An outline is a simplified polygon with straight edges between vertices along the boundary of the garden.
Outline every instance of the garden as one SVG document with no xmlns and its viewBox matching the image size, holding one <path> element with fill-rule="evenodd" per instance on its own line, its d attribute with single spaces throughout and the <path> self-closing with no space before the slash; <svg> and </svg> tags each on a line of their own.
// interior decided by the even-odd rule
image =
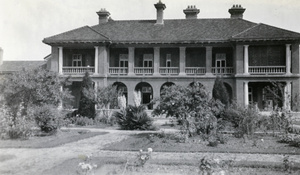
<svg viewBox="0 0 300 175">
<path fill-rule="evenodd" d="M 66 87 L 70 82 L 68 78 L 62 79 L 55 73 L 41 69 L 25 70 L 7 76 L 1 81 L 0 122 L 0 164 L 15 160 L 17 156 L 4 155 L 4 151 L 13 148 L 52 151 L 63 149 L 76 149 L 71 156 L 65 157 L 52 167 L 42 170 L 43 174 L 242 174 L 281 174 L 285 173 L 300 174 L 300 135 L 296 125 L 299 124 L 290 110 L 284 108 L 276 107 L 266 115 L 262 114 L 254 104 L 244 107 L 229 99 L 222 78 L 216 77 L 212 95 L 210 95 L 202 84 L 197 82 L 190 86 L 186 87 L 174 85 L 164 88 L 159 99 L 151 101 L 155 107 L 153 111 L 146 110 L 147 104 L 141 104 L 141 92 L 134 92 L 134 105 L 128 105 L 122 91 L 118 91 L 116 87 L 111 85 L 103 88 L 94 88 L 92 80 L 88 73 L 83 77 L 78 111 L 71 110 L 63 101 L 73 100 L 71 93 Z M 268 88 L 274 95 L 274 101 L 279 104 L 283 102 L 284 90 L 280 84 L 274 82 L 274 86 Z M 10 174 L 10 171 L 1 171 L 0 165 L 0 174 Z M 91 149 L 80 147 L 81 143 L 92 148 Z"/>
</svg>

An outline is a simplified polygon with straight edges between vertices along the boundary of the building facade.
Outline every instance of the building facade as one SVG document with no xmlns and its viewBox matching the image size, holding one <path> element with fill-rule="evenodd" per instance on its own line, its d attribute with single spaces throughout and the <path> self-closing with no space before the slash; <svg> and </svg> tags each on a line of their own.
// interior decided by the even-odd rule
<svg viewBox="0 0 300 175">
<path fill-rule="evenodd" d="M 112 20 L 108 11 L 102 9 L 98 12 L 99 24 L 92 26 L 86 26 L 46 38 L 42 41 L 52 47 L 51 59 L 49 59 L 47 67 L 53 71 L 59 72 L 62 77 L 70 76 L 73 83 L 70 88 L 75 98 L 73 106 L 78 107 L 80 83 L 85 72 L 89 72 L 97 88 L 111 84 L 117 85 L 119 89 L 122 89 L 127 97 L 129 104 L 133 104 L 133 90 L 139 90 L 142 94 L 142 103 L 147 104 L 154 98 L 159 97 L 162 88 L 173 84 L 187 86 L 197 81 L 203 84 L 211 94 L 216 76 L 222 77 L 231 99 L 235 99 L 240 104 L 247 105 L 254 102 L 262 110 L 274 106 L 274 96 L 265 88 L 272 86 L 272 82 L 279 82 L 284 84 L 284 101 L 279 105 L 289 107 L 291 98 L 300 92 L 300 77 L 299 54 L 300 34 L 260 23 L 254 23 L 243 19 L 244 8 L 239 5 L 234 5 L 229 10 L 230 18 L 202 19 L 197 16 L 200 10 L 193 6 L 189 6 L 183 11 L 187 19 L 164 19 L 163 14 L 167 6 L 160 1 L 154 5 L 157 11 L 157 20 Z M 154 107 L 148 106 L 149 110 Z"/>
</svg>

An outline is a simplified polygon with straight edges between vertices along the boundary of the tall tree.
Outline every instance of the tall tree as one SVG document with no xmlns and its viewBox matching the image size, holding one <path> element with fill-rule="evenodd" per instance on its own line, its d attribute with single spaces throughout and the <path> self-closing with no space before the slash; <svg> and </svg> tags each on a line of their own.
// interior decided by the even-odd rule
<svg viewBox="0 0 300 175">
<path fill-rule="evenodd" d="M 229 95 L 225 86 L 222 79 L 219 77 L 218 76 L 215 80 L 214 86 L 213 89 L 213 94 L 212 94 L 214 99 L 216 100 L 220 100 L 225 106 L 228 106 L 230 102 L 229 97 Z"/>
<path fill-rule="evenodd" d="M 4 102 L 13 112 L 15 117 L 18 110 L 19 111 L 20 106 L 22 106 L 22 116 L 27 114 L 28 107 L 33 106 L 40 106 L 49 104 L 57 107 L 61 101 L 72 98 L 69 90 L 65 88 L 61 92 L 61 86 L 65 85 L 67 81 L 60 79 L 57 73 L 46 70 L 42 68 L 31 70 L 23 70 L 6 76 L 3 80 L 0 86 L 1 91 Z"/>
<path fill-rule="evenodd" d="M 81 88 L 81 95 L 79 103 L 78 114 L 85 117 L 92 118 L 92 119 L 95 118 L 96 111 L 95 108 L 96 101 L 95 97 L 94 84 L 88 72 L 86 72 L 84 77 L 83 78 Z"/>
<path fill-rule="evenodd" d="M 113 108 L 113 109 L 118 107 L 118 97 L 122 95 L 122 92 L 117 90 L 117 86 L 109 85 L 110 86 L 99 88 L 97 90 L 97 97 L 96 101 L 100 108 L 107 108 L 105 109 Z"/>
</svg>

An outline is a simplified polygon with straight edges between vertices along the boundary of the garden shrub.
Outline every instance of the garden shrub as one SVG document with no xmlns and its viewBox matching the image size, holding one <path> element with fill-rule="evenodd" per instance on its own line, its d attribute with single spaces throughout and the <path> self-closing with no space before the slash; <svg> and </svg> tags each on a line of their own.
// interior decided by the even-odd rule
<svg viewBox="0 0 300 175">
<path fill-rule="evenodd" d="M 228 121 L 232 123 L 234 127 L 238 127 L 243 113 L 245 109 L 240 106 L 235 102 L 233 102 L 230 106 L 225 109 L 224 110 L 222 114 L 221 113 L 221 117 L 224 121 Z"/>
<path fill-rule="evenodd" d="M 2 130 L 8 138 L 24 138 L 28 137 L 31 133 L 31 129 L 34 125 L 35 119 L 33 116 L 34 111 L 33 106 L 39 106 L 50 105 L 56 108 L 61 104 L 61 101 L 68 100 L 72 99 L 72 95 L 71 97 L 70 92 L 66 87 L 61 90 L 61 87 L 67 85 L 68 83 L 67 79 L 63 80 L 57 73 L 41 68 L 36 69 L 28 70 L 24 69 L 22 70 L 8 75 L 3 78 L 3 83 L 0 84 L 0 88 L 3 101 L 0 103 L 6 104 L 5 110 L 7 110 L 7 114 L 0 117 L 5 121 L 1 122 L 2 127 L 1 128 Z"/>
<path fill-rule="evenodd" d="M 94 119 L 93 119 L 86 117 L 78 115 L 77 116 L 73 118 L 72 123 L 76 125 L 83 126 L 87 126 L 94 125 L 95 121 L 94 123 Z"/>
<path fill-rule="evenodd" d="M 34 118 L 37 125 L 41 130 L 42 131 L 47 133 L 54 132 L 61 127 L 64 123 L 62 111 L 57 109 L 55 106 L 51 105 L 44 105 L 42 106 L 37 106 L 33 107 L 32 112 L 33 118 Z"/>
<path fill-rule="evenodd" d="M 111 110 L 99 110 L 96 115 L 95 119 L 94 119 L 96 124 L 101 123 L 113 126 L 114 125 L 116 124 L 116 119 L 114 115 L 113 116 L 113 111 Z"/>
<path fill-rule="evenodd" d="M 150 117 L 148 115 L 145 110 L 146 110 L 145 106 L 141 105 L 142 106 L 135 106 L 129 105 L 129 106 L 124 109 L 126 110 L 122 110 L 114 113 L 114 115 L 116 118 L 117 122 L 121 128 L 121 129 L 128 130 L 153 130 L 154 128 L 152 124 L 153 124 L 153 119 Z"/>
<path fill-rule="evenodd" d="M 260 117 L 260 115 L 258 111 L 256 110 L 255 106 L 253 106 L 249 105 L 249 106 L 245 108 L 243 113 L 241 115 L 240 122 L 239 120 L 238 127 L 238 135 L 242 136 L 247 135 L 253 136 L 254 133 L 259 126 L 258 125 Z"/>
<path fill-rule="evenodd" d="M 222 79 L 219 77 L 218 76 L 215 80 L 213 88 L 213 92 L 212 95 L 215 100 L 219 100 L 226 106 L 228 106 L 230 102 L 229 95 L 225 86 Z"/>
<path fill-rule="evenodd" d="M 32 128 L 34 125 L 34 120 L 33 120 L 27 116 L 22 116 L 20 111 L 17 112 L 15 118 L 12 113 L 9 108 L 8 108 L 4 105 L 3 104 L 0 108 L 0 138 L 5 139 L 18 139 L 16 138 L 26 139 L 32 135 Z"/>
<path fill-rule="evenodd" d="M 178 121 L 178 124 L 182 125 L 181 129 L 188 137 L 192 136 L 196 134 L 203 134 L 208 137 L 211 135 L 215 135 L 217 130 L 217 120 L 216 116 L 221 114 L 224 106 L 219 100 L 210 100 L 207 92 L 204 86 L 200 82 L 196 82 L 191 86 L 187 87 L 177 86 L 176 85 L 164 88 L 164 90 L 162 91 L 158 106 L 154 110 L 153 114 L 155 115 L 166 114 L 167 117 L 176 117 Z"/>
<path fill-rule="evenodd" d="M 281 143 L 286 143 L 290 145 L 291 146 L 292 146 L 300 148 L 300 135 L 296 134 L 283 134 L 285 135 L 280 135 L 278 139 L 278 142 Z"/>
<path fill-rule="evenodd" d="M 78 114 L 81 116 L 84 116 L 93 119 L 95 118 L 96 111 L 95 106 L 96 104 L 95 99 L 95 95 L 93 82 L 87 71 L 84 77 L 83 76 L 81 91 L 81 96 L 79 102 Z"/>
</svg>

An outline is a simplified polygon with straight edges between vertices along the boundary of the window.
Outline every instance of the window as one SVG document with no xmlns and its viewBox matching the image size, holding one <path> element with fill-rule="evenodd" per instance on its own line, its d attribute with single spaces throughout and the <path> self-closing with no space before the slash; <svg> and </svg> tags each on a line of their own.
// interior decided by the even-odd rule
<svg viewBox="0 0 300 175">
<path fill-rule="evenodd" d="M 216 66 L 218 69 L 217 68 L 217 73 L 225 73 L 225 69 L 224 69 L 226 66 L 226 54 L 224 53 L 220 53 L 216 54 Z"/>
<path fill-rule="evenodd" d="M 144 54 L 143 57 L 143 67 L 153 67 L 153 54 Z"/>
<path fill-rule="evenodd" d="M 81 67 L 82 65 L 82 55 L 80 54 L 73 54 L 72 59 L 72 66 L 75 67 Z"/>
<path fill-rule="evenodd" d="M 150 87 L 142 87 L 142 93 L 152 93 L 152 88 Z"/>
<path fill-rule="evenodd" d="M 119 57 L 119 67 L 128 67 L 128 54 L 120 54 Z"/>
<path fill-rule="evenodd" d="M 171 67 L 171 54 L 167 54 L 166 57 L 166 67 Z"/>
</svg>

